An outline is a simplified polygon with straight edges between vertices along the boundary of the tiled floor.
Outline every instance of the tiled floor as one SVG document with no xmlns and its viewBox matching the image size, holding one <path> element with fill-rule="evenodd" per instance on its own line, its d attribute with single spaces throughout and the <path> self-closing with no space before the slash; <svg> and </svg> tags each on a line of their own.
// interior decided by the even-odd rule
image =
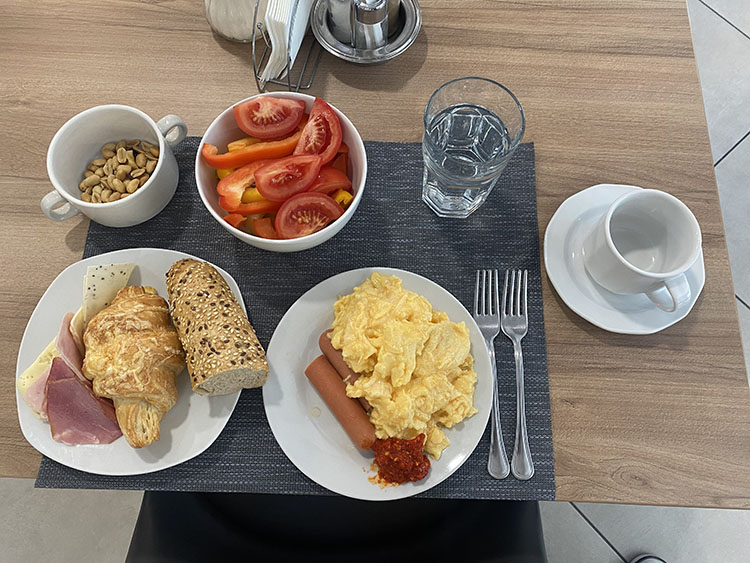
<svg viewBox="0 0 750 563">
<path fill-rule="evenodd" d="M 747 226 L 750 215 L 750 6 L 750 0 L 687 0 L 722 206 L 745 349 L 750 368 L 750 251 L 750 230 Z M 643 552 L 657 552 L 670 563 L 737 563 L 750 561 L 750 512 L 562 503 L 541 503 L 544 531 L 550 563 L 622 563 Z M 141 493 L 127 492 L 34 490 L 30 480 L 0 479 L 0 525 L 1 561 L 11 563 L 33 561 L 67 561 L 106 563 L 124 561 L 140 503 Z"/>
</svg>

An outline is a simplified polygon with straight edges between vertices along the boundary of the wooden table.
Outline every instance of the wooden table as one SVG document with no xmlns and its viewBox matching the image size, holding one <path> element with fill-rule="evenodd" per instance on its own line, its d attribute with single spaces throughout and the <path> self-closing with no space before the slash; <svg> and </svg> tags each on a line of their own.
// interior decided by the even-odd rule
<svg viewBox="0 0 750 563">
<path fill-rule="evenodd" d="M 423 0 L 424 26 L 415 44 L 400 58 L 376 67 L 358 67 L 325 55 L 311 91 L 340 107 L 368 140 L 417 141 L 421 136 L 421 115 L 430 93 L 448 79 L 469 74 L 494 78 L 508 86 L 522 102 L 528 119 L 525 140 L 535 141 L 540 237 L 557 205 L 574 192 L 602 181 L 662 188 L 687 202 L 703 226 L 706 286 L 694 310 L 685 320 L 655 336 L 638 337 L 609 334 L 580 319 L 561 302 L 545 277 L 544 295 L 558 500 L 750 508 L 750 403 L 727 253 L 686 9 L 684 0 L 566 0 L 467 1 Z M 183 116 L 193 135 L 201 135 L 213 118 L 232 102 L 255 93 L 248 46 L 229 43 L 211 35 L 198 0 L 139 2 L 122 0 L 18 3 L 0 2 L 0 186 L 4 200 L 0 211 L 2 282 L 0 289 L 0 475 L 35 477 L 40 457 L 24 440 L 17 424 L 14 385 L 16 354 L 26 322 L 43 291 L 63 268 L 81 258 L 88 222 L 82 218 L 56 224 L 42 216 L 38 202 L 49 189 L 44 157 L 51 137 L 66 119 L 88 107 L 105 103 L 131 104 L 158 118 L 171 112 Z"/>
</svg>

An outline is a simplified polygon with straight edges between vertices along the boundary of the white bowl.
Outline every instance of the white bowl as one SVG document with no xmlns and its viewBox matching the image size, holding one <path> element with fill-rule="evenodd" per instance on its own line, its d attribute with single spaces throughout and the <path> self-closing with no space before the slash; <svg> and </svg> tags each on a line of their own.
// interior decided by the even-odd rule
<svg viewBox="0 0 750 563">
<path fill-rule="evenodd" d="M 214 169 L 207 165 L 201 155 L 200 146 L 196 156 L 195 173 L 197 188 L 204 205 L 221 226 L 237 238 L 253 246 L 266 250 L 277 252 L 292 252 L 304 250 L 314 247 L 330 239 L 346 225 L 356 211 L 363 194 L 367 172 L 367 160 L 364 145 L 360 135 L 349 119 L 335 107 L 331 106 L 340 119 L 344 141 L 349 146 L 349 175 L 352 182 L 354 199 L 341 217 L 320 231 L 296 239 L 280 240 L 266 239 L 252 235 L 232 226 L 222 218 L 228 214 L 219 206 L 216 188 L 218 180 Z M 201 147 L 206 143 L 218 146 L 220 151 L 225 150 L 227 143 L 246 136 L 236 124 L 233 113 L 233 106 L 259 96 L 252 96 L 229 107 L 216 118 L 208 128 L 201 141 Z M 306 110 L 309 114 L 315 98 L 309 95 L 289 92 L 275 92 L 258 95 L 301 100 L 306 103 Z"/>
</svg>

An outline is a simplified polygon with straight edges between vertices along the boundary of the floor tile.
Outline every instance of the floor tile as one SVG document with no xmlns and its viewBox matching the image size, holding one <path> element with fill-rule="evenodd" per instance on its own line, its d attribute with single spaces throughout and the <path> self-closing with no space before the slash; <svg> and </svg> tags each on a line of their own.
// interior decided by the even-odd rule
<svg viewBox="0 0 750 563">
<path fill-rule="evenodd" d="M 717 181 L 731 267 L 736 294 L 742 298 L 746 303 L 750 304 L 750 228 L 748 228 L 748 217 L 750 217 L 750 137 L 748 137 L 714 168 Z M 750 68 L 750 57 L 747 64 Z"/>
<path fill-rule="evenodd" d="M 621 559 L 593 529 L 586 521 L 573 507 L 570 503 L 562 502 L 540 502 L 543 529 L 546 548 L 549 563 L 593 562 L 600 563 L 623 563 Z"/>
<path fill-rule="evenodd" d="M 750 114 L 747 110 L 750 100 L 750 40 L 723 20 L 699 0 L 687 0 L 692 30 L 693 42 L 697 65 L 699 72 L 713 156 L 715 162 L 750 130 Z"/>
<path fill-rule="evenodd" d="M 74 561 L 78 563 L 122 563 L 126 555 L 140 506 L 142 493 L 130 491 L 94 491 L 33 489 L 33 479 L 0 479 L 0 536 L 3 540 L 1 560 L 5 563 L 26 563 L 34 561 Z"/>
<path fill-rule="evenodd" d="M 733 563 L 747 563 L 750 550 L 750 511 L 679 508 L 594 504 L 576 504 L 592 523 L 627 560 L 641 553 L 654 553 L 670 563 L 705 563 L 710 562 Z"/>
<path fill-rule="evenodd" d="M 744 304 L 738 301 L 738 314 L 746 365 L 746 369 L 748 374 L 748 383 L 750 386 L 750 308 Z M 744 302 L 749 305 L 750 305 L 750 302 Z"/>
<path fill-rule="evenodd" d="M 747 0 L 704 0 L 704 3 L 712 8 L 746 34 L 750 36 L 750 7 Z"/>
</svg>

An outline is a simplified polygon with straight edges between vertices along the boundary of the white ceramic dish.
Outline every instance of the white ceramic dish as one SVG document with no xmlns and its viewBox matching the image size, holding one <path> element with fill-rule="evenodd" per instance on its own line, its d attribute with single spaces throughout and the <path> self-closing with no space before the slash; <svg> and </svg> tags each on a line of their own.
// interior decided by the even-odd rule
<svg viewBox="0 0 750 563">
<path fill-rule="evenodd" d="M 265 411 L 274 436 L 287 457 L 308 477 L 329 490 L 353 498 L 365 500 L 392 500 L 412 496 L 430 489 L 450 476 L 468 459 L 483 435 L 489 417 L 492 398 L 492 387 L 489 355 L 480 332 L 471 316 L 461 303 L 447 291 L 430 280 L 406 271 L 387 268 L 366 268 L 350 271 L 331 277 L 312 288 L 296 301 L 283 317 L 272 336 L 267 353 L 271 376 L 263 388 Z M 367 456 L 355 447 L 341 426 L 304 375 L 305 367 L 321 353 L 317 344 L 320 334 L 331 326 L 333 319 L 333 305 L 339 295 L 350 293 L 354 287 L 365 281 L 373 271 L 400 276 L 404 287 L 426 297 L 435 309 L 446 312 L 452 321 L 465 323 L 469 330 L 477 377 L 474 400 L 478 413 L 445 432 L 451 444 L 437 461 L 432 460 L 430 474 L 421 482 L 383 487 L 370 482 L 372 455 Z"/>
<path fill-rule="evenodd" d="M 161 437 L 159 441 L 140 449 L 131 448 L 122 436 L 110 444 L 68 446 L 52 439 L 49 425 L 37 419 L 16 390 L 19 422 L 24 436 L 33 447 L 46 456 L 62 464 L 84 472 L 106 475 L 131 475 L 147 473 L 171 467 L 195 457 L 209 447 L 222 431 L 234 409 L 240 394 L 206 397 L 193 394 L 187 372 L 178 375 L 178 402 L 163 418 L 160 429 Z M 64 313 L 76 310 L 81 305 L 83 280 L 88 266 L 100 264 L 132 262 L 137 263 L 130 280 L 130 285 L 148 285 L 154 287 L 161 296 L 166 298 L 165 274 L 173 263 L 181 258 L 194 258 L 186 253 L 160 249 L 138 248 L 112 252 L 88 258 L 71 265 L 58 275 L 41 298 L 30 318 L 22 339 L 18 356 L 16 378 L 33 362 L 44 348 L 56 335 Z M 236 283 L 228 273 L 217 268 L 225 279 L 244 310 L 242 295 Z"/>
<path fill-rule="evenodd" d="M 341 217 L 320 231 L 300 238 L 287 240 L 272 240 L 254 236 L 232 226 L 221 218 L 228 214 L 219 206 L 216 186 L 218 182 L 215 170 L 205 163 L 199 149 L 196 156 L 195 169 L 196 184 L 202 201 L 215 220 L 235 237 L 253 246 L 266 250 L 278 252 L 294 252 L 312 248 L 330 239 L 346 225 L 356 211 L 363 194 L 367 172 L 367 158 L 363 142 L 359 133 L 349 119 L 340 111 L 331 105 L 341 121 L 343 140 L 349 147 L 349 162 L 354 198 L 352 202 Z M 218 146 L 220 151 L 224 151 L 228 142 L 247 136 L 237 127 L 233 113 L 234 106 L 257 97 L 253 96 L 234 104 L 222 112 L 207 129 L 201 141 L 201 148 L 205 142 Z M 259 94 L 259 96 L 270 95 L 274 97 L 302 100 L 306 103 L 306 110 L 309 114 L 315 98 L 309 95 L 290 92 L 275 92 L 268 94 Z"/>
<path fill-rule="evenodd" d="M 544 260 L 549 279 L 562 300 L 578 315 L 595 325 L 607 331 L 626 334 L 652 334 L 660 331 L 683 319 L 691 310 L 702 290 L 705 280 L 704 263 L 702 253 L 686 274 L 691 293 L 691 299 L 672 313 L 660 309 L 643 294 L 619 295 L 604 289 L 591 278 L 584 265 L 582 250 L 584 241 L 613 202 L 622 195 L 642 188 L 634 186 L 606 184 L 600 184 L 581 191 L 568 198 L 557 210 L 547 226 L 544 241 Z"/>
</svg>

